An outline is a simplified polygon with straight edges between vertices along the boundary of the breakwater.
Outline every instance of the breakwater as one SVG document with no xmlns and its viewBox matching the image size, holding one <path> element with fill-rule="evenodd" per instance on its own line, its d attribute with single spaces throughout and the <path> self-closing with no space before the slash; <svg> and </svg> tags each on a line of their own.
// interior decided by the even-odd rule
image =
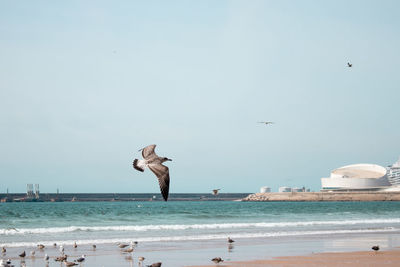
<svg viewBox="0 0 400 267">
<path fill-rule="evenodd" d="M 263 202 L 272 201 L 295 201 L 302 202 L 335 201 L 400 201 L 400 192 L 290 192 L 286 193 L 259 193 L 251 194 L 241 200 L 244 201 L 258 201 Z"/>
<path fill-rule="evenodd" d="M 164 201 L 160 193 L 58 193 L 41 193 L 38 198 L 32 197 L 28 197 L 26 193 L 10 193 L 8 194 L 0 193 L 0 198 L 1 202 L 66 202 L 71 201 L 75 202 L 94 201 Z M 210 193 L 170 193 L 168 201 L 226 201 L 239 200 L 250 194 L 248 193 L 221 193 L 215 196 Z"/>
</svg>

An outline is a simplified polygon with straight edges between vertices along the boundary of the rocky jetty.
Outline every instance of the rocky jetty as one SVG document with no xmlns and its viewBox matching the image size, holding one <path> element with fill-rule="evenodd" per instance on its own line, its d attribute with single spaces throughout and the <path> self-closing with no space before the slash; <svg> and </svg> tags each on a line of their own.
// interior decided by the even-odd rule
<svg viewBox="0 0 400 267">
<path fill-rule="evenodd" d="M 400 201 L 400 192 L 289 192 L 287 193 L 259 193 L 251 194 L 241 200 L 242 201 L 252 201 L 256 202 L 277 201 L 318 201 Z"/>
</svg>

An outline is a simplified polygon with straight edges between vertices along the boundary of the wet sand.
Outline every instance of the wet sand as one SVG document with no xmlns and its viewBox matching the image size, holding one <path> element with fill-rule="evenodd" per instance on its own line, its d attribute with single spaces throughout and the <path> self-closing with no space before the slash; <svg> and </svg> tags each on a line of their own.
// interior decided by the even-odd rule
<svg viewBox="0 0 400 267">
<path fill-rule="evenodd" d="M 269 260 L 261 260 L 237 262 L 227 262 L 218 264 L 218 266 L 233 267 L 253 267 L 276 266 L 325 266 L 329 267 L 338 266 L 350 266 L 354 267 L 375 266 L 400 266 L 400 249 L 390 251 L 382 251 L 376 252 L 372 251 L 329 253 L 320 253 L 307 256 L 292 256 L 280 257 Z M 191 266 L 194 267 L 213 267 L 217 265 L 213 265 Z"/>
<path fill-rule="evenodd" d="M 73 261 L 85 253 L 86 261 L 79 266 L 86 267 L 113 267 L 117 266 L 128 267 L 134 267 L 139 266 L 138 257 L 142 256 L 146 258 L 145 265 L 161 261 L 163 267 L 196 266 L 217 266 L 210 260 L 215 257 L 222 257 L 226 262 L 219 264 L 221 266 L 315 266 L 396 266 L 400 260 L 400 233 L 395 231 L 382 233 L 325 235 L 276 237 L 272 238 L 236 239 L 234 244 L 228 244 L 227 239 L 188 241 L 148 242 L 139 242 L 133 253 L 125 253 L 114 243 L 97 244 L 96 251 L 89 245 L 81 245 L 77 239 L 78 248 L 73 248 L 71 244 L 64 244 L 65 252 L 69 256 L 68 260 Z M 4 259 L 11 258 L 14 265 L 19 267 L 24 260 L 28 267 L 61 267 L 65 265 L 53 260 L 60 255 L 58 247 L 47 246 L 44 250 L 40 250 L 35 247 L 7 247 L 7 253 L 0 256 Z M 29 256 L 31 250 L 35 250 L 35 257 L 28 256 L 23 260 L 17 257 L 24 249 Z M 377 253 L 370 251 L 371 246 L 379 244 L 382 250 Z M 47 265 L 43 258 L 46 252 L 50 257 L 50 261 Z M 368 251 L 366 252 L 350 252 L 352 251 Z"/>
</svg>

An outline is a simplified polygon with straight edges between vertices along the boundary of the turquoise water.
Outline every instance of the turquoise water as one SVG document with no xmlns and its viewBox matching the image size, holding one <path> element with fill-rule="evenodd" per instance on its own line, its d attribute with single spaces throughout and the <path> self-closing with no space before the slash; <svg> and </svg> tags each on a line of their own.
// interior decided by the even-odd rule
<svg viewBox="0 0 400 267">
<path fill-rule="evenodd" d="M 128 242 L 134 240 L 141 242 L 172 241 L 219 240 L 225 239 L 229 236 L 236 239 L 245 238 L 253 238 L 347 234 L 396 232 L 400 231 L 400 203 L 396 202 L 260 202 L 203 201 L 194 202 L 186 201 L 182 202 L 68 202 L 52 203 L 48 202 L 38 203 L 0 203 L 0 246 L 14 247 L 33 246 L 39 243 L 49 245 L 54 243 L 71 244 L 77 240 L 82 244 L 106 244 L 118 242 Z"/>
</svg>

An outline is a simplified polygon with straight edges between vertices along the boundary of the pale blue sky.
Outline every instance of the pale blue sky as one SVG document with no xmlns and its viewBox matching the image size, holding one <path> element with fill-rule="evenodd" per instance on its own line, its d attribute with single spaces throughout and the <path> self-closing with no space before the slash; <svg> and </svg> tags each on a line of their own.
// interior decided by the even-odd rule
<svg viewBox="0 0 400 267">
<path fill-rule="evenodd" d="M 141 155 L 136 150 L 150 144 L 157 143 L 156 153 L 170 158 L 171 193 L 207 192 L 214 188 L 223 188 L 222 192 L 254 192 L 266 185 L 276 191 L 278 186 L 305 186 L 319 191 L 321 177 L 328 176 L 332 169 L 352 163 L 375 163 L 385 166 L 396 161 L 400 153 L 400 51 L 400 5 L 398 1 L 103 1 L 10 1 L 0 1 L 0 192 L 24 192 L 28 183 L 39 183 L 42 192 L 55 192 L 58 187 L 61 192 L 159 192 L 155 176 L 148 170 L 141 174 L 131 167 L 131 160 Z M 267 126 L 255 123 L 264 120 L 276 121 L 275 125 Z M 346 68 L 347 61 L 353 62 L 353 68 Z"/>
</svg>

